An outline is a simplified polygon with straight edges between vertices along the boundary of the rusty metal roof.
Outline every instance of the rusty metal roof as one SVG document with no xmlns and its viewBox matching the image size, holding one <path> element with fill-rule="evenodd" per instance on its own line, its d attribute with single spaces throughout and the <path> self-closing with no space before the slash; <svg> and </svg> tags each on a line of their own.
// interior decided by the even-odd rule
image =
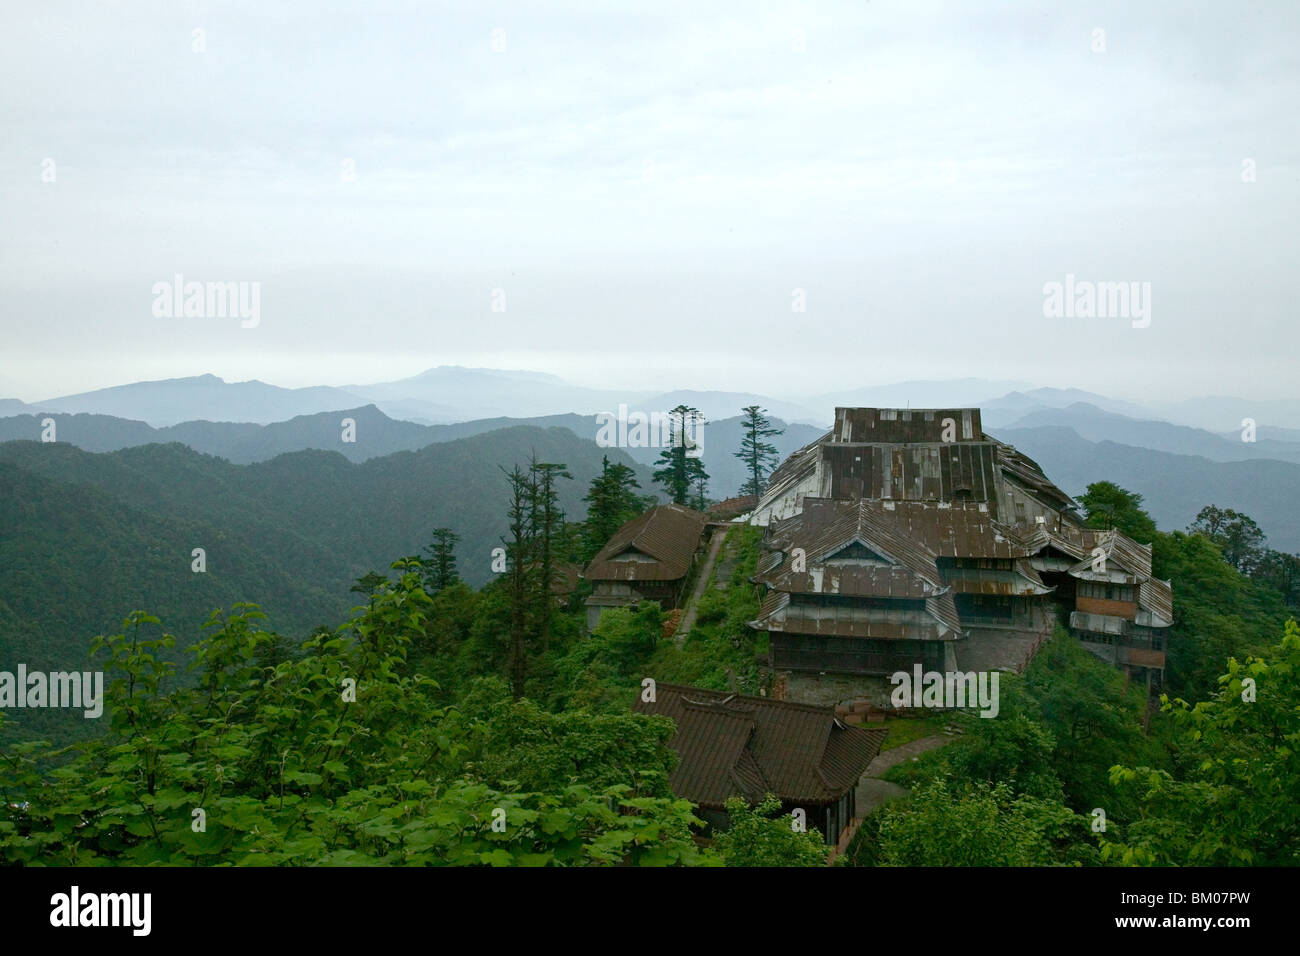
<svg viewBox="0 0 1300 956">
<path fill-rule="evenodd" d="M 1013 530 L 998 523 L 975 502 L 935 503 L 931 502 L 838 501 L 833 499 L 807 498 L 802 513 L 771 526 L 767 547 L 775 550 L 761 559 L 755 579 L 776 585 L 776 578 L 791 571 L 793 548 L 803 548 L 809 568 L 855 537 L 870 545 L 869 536 L 876 535 L 878 552 L 897 559 L 934 585 L 941 583 L 933 566 L 936 557 L 964 558 L 1019 559 L 1034 553 Z M 1031 567 L 1028 576 L 1038 584 L 1042 583 Z"/>
<path fill-rule="evenodd" d="M 991 443 L 877 444 L 847 444 L 829 442 L 821 446 L 819 467 L 821 496 L 842 499 L 851 498 L 949 501 L 962 498 L 987 502 L 995 509 L 998 493 L 997 448 Z"/>
<path fill-rule="evenodd" d="M 699 544 L 706 521 L 705 514 L 677 504 L 655 506 L 619 528 L 588 566 L 583 576 L 590 580 L 631 581 L 668 581 L 680 579 L 686 575 Z"/>
<path fill-rule="evenodd" d="M 1152 572 L 1152 556 L 1153 552 L 1151 543 L 1143 546 L 1118 530 L 1111 530 L 1100 534 L 1096 545 L 1105 549 L 1109 559 L 1118 561 L 1123 567 L 1143 576 L 1150 576 Z"/>
<path fill-rule="evenodd" d="M 561 596 L 571 594 L 577 589 L 582 578 L 582 565 L 566 562 L 557 562 L 552 565 L 552 573 L 551 590 L 554 595 Z M 540 562 L 535 561 L 528 564 L 528 568 L 533 571 L 541 571 Z"/>
<path fill-rule="evenodd" d="M 773 473 L 758 507 L 758 511 L 796 491 L 800 485 L 817 476 L 813 492 L 822 497 L 849 498 L 888 498 L 896 500 L 975 500 L 988 502 L 995 515 L 1003 482 L 1010 482 L 1052 510 L 1063 513 L 1066 521 L 1077 523 L 1075 501 L 1047 478 L 1039 465 L 1013 447 L 982 432 L 978 409 L 917 409 L 837 408 L 835 426 L 827 433 L 788 457 Z M 944 441 L 943 420 L 953 418 L 954 441 Z"/>
<path fill-rule="evenodd" d="M 806 605 L 804 595 L 773 589 L 766 597 L 755 620 L 748 623 L 751 628 L 775 632 L 859 638 L 942 641 L 958 639 L 963 635 L 952 593 L 948 590 L 925 599 L 924 607 L 899 609 L 871 608 L 851 617 L 826 614 L 824 608 Z"/>
<path fill-rule="evenodd" d="M 957 611 L 953 591 L 949 589 L 926 600 L 927 611 L 944 625 L 953 637 L 961 636 L 963 628 Z"/>
<path fill-rule="evenodd" d="M 669 743 L 680 759 L 670 776 L 671 789 L 680 797 L 707 808 L 724 809 L 728 797 L 739 796 L 756 803 L 769 791 L 786 803 L 821 805 L 835 802 L 854 785 L 878 752 L 887 732 L 847 726 L 838 720 L 831 708 L 661 683 L 657 685 L 655 702 L 642 701 L 639 690 L 631 706 L 638 712 L 671 717 L 678 729 Z"/>
<path fill-rule="evenodd" d="M 1089 529 L 1083 533 L 1082 538 L 1087 554 L 1068 570 L 1072 576 L 1086 580 L 1127 580 L 1135 584 L 1150 578 L 1152 573 L 1152 546 L 1139 544 L 1118 530 L 1097 531 Z M 1106 572 L 1098 572 L 1091 569 L 1099 549 L 1104 556 Z"/>
<path fill-rule="evenodd" d="M 1047 594 L 1054 590 L 1043 582 L 1036 571 L 1024 558 L 1017 561 L 1013 569 L 954 568 L 946 571 L 945 576 L 954 593 L 984 595 L 1027 596 Z"/>
<path fill-rule="evenodd" d="M 768 546 L 787 555 L 780 568 L 791 569 L 793 565 L 793 548 L 803 549 L 808 567 L 820 565 L 855 542 L 880 555 L 889 563 L 899 565 L 928 582 L 937 589 L 944 585 L 935 562 L 935 554 L 922 543 L 907 534 L 892 517 L 869 501 L 846 501 L 821 498 L 805 499 L 803 512 L 773 526 Z M 780 573 L 780 569 L 767 575 Z"/>
<path fill-rule="evenodd" d="M 1050 528 L 1045 524 L 1035 524 L 1017 532 L 1029 555 L 1036 555 L 1050 547 L 1077 560 L 1089 553 L 1095 538 L 1095 531 L 1062 523 L 1059 527 Z"/>
<path fill-rule="evenodd" d="M 937 502 L 915 501 L 897 502 L 872 502 L 872 506 L 892 516 L 908 535 L 925 544 L 936 556 L 958 558 L 990 558 L 1005 559 L 1025 557 L 1032 553 L 1020 539 L 1016 531 L 998 522 L 988 510 L 982 510 L 978 501 Z"/>
<path fill-rule="evenodd" d="M 832 435 L 833 442 L 866 443 L 874 442 L 897 443 L 925 443 L 975 441 L 982 440 L 979 408 L 927 409 L 908 409 L 861 407 L 837 407 Z M 951 420 L 951 431 L 945 434 L 945 419 Z"/>
<path fill-rule="evenodd" d="M 763 582 L 776 589 L 799 593 L 816 593 L 857 597 L 876 597 L 915 600 L 922 600 L 943 590 L 943 586 L 927 581 L 909 569 L 900 566 L 886 567 L 835 567 L 832 563 L 803 572 L 786 571 L 778 576 L 764 578 Z"/>
<path fill-rule="evenodd" d="M 1038 569 L 1069 573 L 1080 579 L 1128 581 L 1139 585 L 1138 618 L 1159 627 L 1172 620 L 1172 592 L 1167 582 L 1151 583 L 1151 549 L 1118 532 L 1084 528 L 1073 499 L 1048 478 L 1036 461 L 982 431 L 978 409 L 918 409 L 838 408 L 832 430 L 787 458 L 777 470 L 756 510 L 765 518 L 794 514 L 771 524 L 754 580 L 774 588 L 753 626 L 804 633 L 937 639 L 934 635 L 960 629 L 953 598 L 956 593 L 1030 596 L 1051 593 Z M 896 611 L 863 614 L 866 622 L 837 620 L 835 615 L 815 614 L 800 605 L 799 594 L 860 598 L 862 611 L 878 600 L 923 601 L 932 612 L 910 620 Z M 1032 522 L 1000 522 L 999 506 L 1026 496 L 1044 506 Z M 1003 563 L 1001 568 L 955 568 L 940 559 L 987 559 Z M 1093 551 L 1099 547 L 1109 560 L 1106 575 L 1091 571 Z M 805 570 L 795 572 L 795 548 L 804 549 Z M 835 555 L 856 542 L 866 551 Z M 953 419 L 945 435 L 944 418 Z"/>
<path fill-rule="evenodd" d="M 774 589 L 774 593 L 837 595 L 848 597 L 924 600 L 926 610 L 908 621 L 882 613 L 851 621 L 801 613 L 799 607 L 771 596 L 753 626 L 763 629 L 862 637 L 946 639 L 963 631 L 952 594 L 1032 595 L 1051 592 L 1025 557 L 1027 550 L 1011 531 L 997 524 L 973 502 L 959 505 L 809 498 L 800 514 L 771 526 L 767 547 L 775 550 L 763 558 L 753 579 Z M 945 575 L 939 571 L 932 543 L 950 557 L 991 558 L 1016 562 L 1008 569 L 953 569 Z M 881 560 L 871 562 L 855 556 L 841 563 L 837 556 L 856 543 Z M 795 571 L 795 549 L 802 549 L 804 571 Z"/>
<path fill-rule="evenodd" d="M 771 495 L 773 491 L 787 484 L 797 483 L 797 477 L 810 467 L 815 467 L 821 444 L 829 440 L 831 433 L 829 432 L 789 455 L 768 477 L 768 483 L 763 498 Z"/>
<path fill-rule="evenodd" d="M 996 440 L 990 436 L 985 436 L 997 448 L 999 469 L 1003 477 L 1019 484 L 1032 496 L 1057 511 L 1070 515 L 1078 506 L 1071 497 L 1047 478 L 1042 468 L 1034 461 L 1010 445 Z"/>
<path fill-rule="evenodd" d="M 1170 627 L 1173 623 L 1173 597 L 1171 581 L 1162 581 L 1153 577 L 1140 583 L 1138 599 L 1139 608 L 1136 623 L 1143 626 L 1156 627 Z"/>
<path fill-rule="evenodd" d="M 581 565 L 566 562 L 556 565 L 554 569 L 554 579 L 552 583 L 552 591 L 559 595 L 567 595 L 573 593 L 578 587 L 583 574 Z"/>
<path fill-rule="evenodd" d="M 757 502 L 757 498 L 751 495 L 728 498 L 709 506 L 706 512 L 707 518 L 716 521 L 733 519 L 753 509 Z"/>
</svg>

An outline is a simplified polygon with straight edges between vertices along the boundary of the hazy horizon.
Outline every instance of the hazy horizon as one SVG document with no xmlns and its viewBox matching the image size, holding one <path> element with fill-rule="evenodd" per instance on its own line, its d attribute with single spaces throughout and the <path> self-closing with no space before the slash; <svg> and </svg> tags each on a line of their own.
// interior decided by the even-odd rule
<svg viewBox="0 0 1300 956">
<path fill-rule="evenodd" d="M 743 391 L 795 397 L 872 384 L 977 377 L 1092 391 L 1140 402 L 1220 394 L 1260 399 L 1298 396 L 1292 373 L 1300 330 L 1287 308 L 1300 292 L 1294 212 L 1300 205 L 1300 141 L 1293 112 L 1300 95 L 1300 7 L 1277 2 L 1248 8 L 1099 2 L 1062 9 L 1025 4 L 982 10 L 956 3 L 642 5 L 419 10 L 398 2 L 274 12 L 253 4 L 8 7 L 0 14 L 0 119 L 0 310 L 0 396 L 32 401 L 126 383 L 207 373 L 292 387 L 389 381 L 445 364 L 544 371 L 588 387 Z M 258 287 L 257 322 L 224 315 L 159 316 L 155 287 L 174 279 Z M 1132 283 L 1134 316 L 1048 317 L 1049 284 Z"/>
<path fill-rule="evenodd" d="M 475 372 L 544 376 L 553 383 L 598 391 L 637 393 L 663 393 L 683 391 L 751 393 L 795 403 L 817 400 L 837 391 L 848 391 L 866 388 L 889 388 L 915 384 L 919 387 L 955 383 L 967 379 L 987 383 L 991 390 L 972 402 L 997 399 L 1011 391 L 1030 392 L 1040 389 L 1090 392 L 1109 399 L 1140 404 L 1146 395 L 1120 392 L 1095 392 L 1091 389 L 1058 382 L 1011 382 L 967 376 L 961 378 L 859 381 L 844 384 L 842 388 L 804 393 L 765 391 L 762 381 L 749 387 L 723 388 L 701 384 L 668 385 L 642 384 L 624 379 L 614 381 L 597 378 L 579 380 L 536 369 L 446 365 L 419 368 L 415 372 L 371 381 L 354 380 L 322 381 L 307 379 L 292 384 L 255 377 L 239 379 L 208 371 L 114 382 L 101 386 L 85 387 L 73 392 L 42 394 L 32 398 L 11 394 L 0 394 L 0 399 L 16 399 L 28 405 L 125 386 L 191 379 L 212 375 L 230 385 L 256 382 L 289 389 L 324 387 L 345 389 L 349 386 L 365 387 L 408 379 L 443 368 L 457 368 Z M 1161 396 L 1161 400 L 1175 402 L 1185 399 L 1219 397 L 1209 392 L 1190 390 L 1185 395 Z M 1292 398 L 1291 394 L 1266 395 L 1253 390 L 1248 395 L 1222 396 L 1265 400 Z"/>
</svg>

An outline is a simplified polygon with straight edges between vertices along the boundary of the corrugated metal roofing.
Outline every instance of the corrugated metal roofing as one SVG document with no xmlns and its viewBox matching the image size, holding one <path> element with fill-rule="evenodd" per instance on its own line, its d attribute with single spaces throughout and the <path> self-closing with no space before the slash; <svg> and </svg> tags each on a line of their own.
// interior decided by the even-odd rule
<svg viewBox="0 0 1300 956">
<path fill-rule="evenodd" d="M 676 504 L 655 506 L 619 528 L 588 566 L 583 576 L 590 580 L 635 581 L 670 581 L 685 577 L 700 541 L 706 521 L 704 513 Z M 651 560 L 618 560 L 618 556 L 629 552 L 645 556 Z"/>
<path fill-rule="evenodd" d="M 820 496 L 841 499 L 954 500 L 960 497 L 989 503 L 990 508 L 996 509 L 998 485 L 996 471 L 998 452 L 993 443 L 877 444 L 845 444 L 828 442 L 820 447 Z"/>
<path fill-rule="evenodd" d="M 947 571 L 947 579 L 954 593 L 983 595 L 1030 596 L 1050 593 L 1053 589 L 1044 584 L 1034 569 L 1025 562 L 1017 562 L 1015 570 L 955 568 Z"/>
<path fill-rule="evenodd" d="M 792 548 L 802 548 L 809 568 L 820 563 L 857 541 L 938 588 L 944 585 L 935 562 L 935 555 L 922 543 L 908 535 L 888 513 L 867 501 L 846 501 L 818 498 L 805 500 L 803 512 L 774 526 L 768 545 L 787 554 L 782 569 L 792 566 Z"/>
<path fill-rule="evenodd" d="M 1032 596 L 1050 593 L 1038 570 L 1065 571 L 1080 579 L 1130 582 L 1138 586 L 1137 623 L 1160 627 L 1173 620 L 1172 588 L 1151 578 L 1151 549 L 1118 532 L 1083 528 L 1073 499 L 1048 479 L 1036 461 L 982 431 L 978 410 L 838 408 L 833 430 L 788 458 L 776 472 L 755 513 L 758 523 L 794 514 L 772 524 L 754 580 L 796 595 L 770 594 L 754 627 L 800 633 L 928 639 L 960 629 L 953 594 Z M 847 621 L 838 613 L 821 615 L 800 605 L 801 593 L 862 598 L 865 621 Z M 997 509 L 1027 497 L 1039 502 L 1044 513 L 1030 524 L 1001 524 Z M 917 620 L 893 610 L 867 611 L 877 600 L 925 601 L 930 613 Z M 999 568 L 954 568 L 941 559 L 988 559 L 1015 564 Z M 856 541 L 883 560 L 876 564 L 864 553 L 828 561 L 836 551 Z M 1107 556 L 1107 574 L 1090 569 L 1096 547 Z M 806 571 L 793 572 L 793 549 L 805 550 Z M 943 434 L 943 418 L 953 418 L 957 434 Z"/>
<path fill-rule="evenodd" d="M 1157 627 L 1173 626 L 1173 598 L 1171 582 L 1151 578 L 1142 582 L 1139 588 L 1139 611 L 1136 622 L 1144 626 Z"/>
<path fill-rule="evenodd" d="M 727 798 L 735 795 L 757 802 L 769 791 L 787 803 L 829 804 L 837 800 L 854 785 L 878 752 L 887 732 L 846 726 L 835 718 L 833 709 L 669 684 L 657 684 L 655 702 L 644 702 L 638 693 L 632 706 L 637 712 L 667 716 L 674 720 L 678 728 L 669 745 L 679 754 L 679 763 L 669 777 L 674 792 L 680 797 L 711 809 L 723 809 Z"/>
<path fill-rule="evenodd" d="M 1070 496 L 1048 479 L 1040 466 L 1034 461 L 1021 453 L 1012 446 L 996 440 L 990 436 L 984 436 L 997 447 L 999 468 L 1003 476 L 1019 484 L 1034 497 L 1058 511 L 1069 513 L 1078 507 Z"/>
<path fill-rule="evenodd" d="M 1087 552 L 1081 560 L 1068 570 L 1071 575 L 1084 580 L 1114 580 L 1119 576 L 1135 583 L 1150 577 L 1152 572 L 1152 546 L 1139 544 L 1118 530 L 1084 532 L 1083 538 Z M 1106 572 L 1100 573 L 1091 569 L 1098 548 L 1105 557 Z"/>
<path fill-rule="evenodd" d="M 797 596 L 785 591 L 772 590 L 760 607 L 759 616 L 748 625 L 756 629 L 784 633 L 891 640 L 949 641 L 961 637 L 961 627 L 952 593 L 947 591 L 926 599 L 924 609 L 914 608 L 896 610 L 878 609 L 863 616 L 848 618 L 825 614 L 823 609 L 806 608 Z"/>
<path fill-rule="evenodd" d="M 897 524 L 910 536 L 921 542 L 937 556 L 959 558 L 982 558 L 1005 559 L 1026 557 L 1031 553 L 1014 530 L 1000 523 L 986 510 L 980 510 L 979 503 L 972 501 L 956 501 L 948 503 L 907 501 L 903 502 L 872 502 L 872 506 L 892 515 Z"/>
<path fill-rule="evenodd" d="M 757 498 L 751 495 L 729 498 L 709 506 L 706 512 L 708 519 L 716 521 L 729 520 L 752 510 L 757 502 Z"/>
<path fill-rule="evenodd" d="M 1095 532 L 1091 530 L 1063 524 L 1057 528 L 1049 528 L 1045 525 L 1035 525 L 1018 532 L 1020 539 L 1030 555 L 1036 555 L 1050 547 L 1077 560 L 1088 554 L 1095 539 Z"/>
<path fill-rule="evenodd" d="M 931 409 L 906 409 L 863 407 L 837 407 L 832 440 L 836 442 L 865 443 L 876 442 L 897 443 L 956 442 L 981 440 L 980 410 L 975 408 Z M 950 419 L 952 424 L 950 439 L 945 436 L 945 419 Z"/>
<path fill-rule="evenodd" d="M 917 409 L 839 408 L 833 429 L 787 458 L 774 472 L 755 511 L 762 512 L 795 491 L 800 484 L 820 473 L 820 483 L 813 491 L 823 497 L 874 497 L 901 500 L 950 500 L 962 493 L 971 499 L 987 501 L 996 513 L 1002 481 L 1012 481 L 1024 492 L 1073 522 L 1076 504 L 1070 496 L 1048 479 L 1039 465 L 1013 447 L 982 432 L 978 409 Z M 941 424 L 944 417 L 954 418 L 958 440 L 944 443 Z"/>
<path fill-rule="evenodd" d="M 793 489 L 802 481 L 815 472 L 822 443 L 829 439 L 830 433 L 825 435 L 788 456 L 769 476 L 768 483 L 758 505 L 760 508 L 769 501 L 778 499 Z"/>
</svg>

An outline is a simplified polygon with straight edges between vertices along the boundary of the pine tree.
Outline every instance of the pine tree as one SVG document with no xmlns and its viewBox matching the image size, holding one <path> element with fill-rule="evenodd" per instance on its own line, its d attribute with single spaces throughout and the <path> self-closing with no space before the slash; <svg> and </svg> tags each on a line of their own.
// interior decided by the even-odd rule
<svg viewBox="0 0 1300 956">
<path fill-rule="evenodd" d="M 660 468 L 654 472 L 654 480 L 663 486 L 675 504 L 686 505 L 692 488 L 699 480 L 708 478 L 699 455 L 699 441 L 695 436 L 697 427 L 708 423 L 697 409 L 684 405 L 679 405 L 670 411 L 671 429 L 671 445 L 663 450 L 659 458 Z"/>
<path fill-rule="evenodd" d="M 643 511 L 643 501 L 631 490 L 640 488 L 632 467 L 618 463 L 611 464 L 607 456 L 603 458 L 601 474 L 592 480 L 588 493 L 583 499 L 588 505 L 587 517 L 582 526 L 582 560 L 584 564 L 590 562 L 621 525 Z"/>
<path fill-rule="evenodd" d="M 774 428 L 757 405 L 744 408 L 743 435 L 740 451 L 733 454 L 745 463 L 749 476 L 740 489 L 741 496 L 761 497 L 766 485 L 767 477 L 778 461 L 777 448 L 763 439 L 783 434 L 783 429 Z"/>
<path fill-rule="evenodd" d="M 510 610 L 509 629 L 509 665 L 512 694 L 517 701 L 524 696 L 527 665 L 527 647 L 528 607 L 532 592 L 530 579 L 534 548 L 530 515 L 530 503 L 535 500 L 536 493 L 531 478 L 516 465 L 511 472 L 506 472 L 510 487 L 510 496 L 507 512 L 509 538 L 501 538 L 506 550 L 508 576 L 506 590 Z"/>
<path fill-rule="evenodd" d="M 461 537 L 447 527 L 435 528 L 432 534 L 432 543 L 423 550 L 428 556 L 423 574 L 425 590 L 430 593 L 441 591 L 460 580 L 457 572 L 455 551 Z"/>
<path fill-rule="evenodd" d="M 572 478 L 565 464 L 539 463 L 534 456 L 530 462 L 530 483 L 532 491 L 529 520 L 531 534 L 535 543 L 535 556 L 536 570 L 532 603 L 537 632 L 540 636 L 542 653 L 548 651 L 554 603 L 552 588 L 555 580 L 555 555 L 562 545 L 563 514 L 559 507 L 555 483 L 558 478 Z"/>
<path fill-rule="evenodd" d="M 701 476 L 696 478 L 694 487 L 695 491 L 695 495 L 692 506 L 697 510 L 702 511 L 706 510 L 707 506 L 707 477 Z"/>
</svg>

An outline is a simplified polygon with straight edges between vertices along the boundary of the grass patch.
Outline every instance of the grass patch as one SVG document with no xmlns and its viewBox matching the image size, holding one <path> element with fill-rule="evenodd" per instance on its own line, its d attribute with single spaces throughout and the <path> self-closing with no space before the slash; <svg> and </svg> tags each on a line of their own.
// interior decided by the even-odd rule
<svg viewBox="0 0 1300 956">
<path fill-rule="evenodd" d="M 922 717 L 896 719 L 887 721 L 884 726 L 888 729 L 889 733 L 881 748 L 881 753 L 886 752 L 904 744 L 929 736 L 942 733 L 944 727 L 953 722 L 952 715 L 943 713 L 932 713 Z"/>
</svg>

